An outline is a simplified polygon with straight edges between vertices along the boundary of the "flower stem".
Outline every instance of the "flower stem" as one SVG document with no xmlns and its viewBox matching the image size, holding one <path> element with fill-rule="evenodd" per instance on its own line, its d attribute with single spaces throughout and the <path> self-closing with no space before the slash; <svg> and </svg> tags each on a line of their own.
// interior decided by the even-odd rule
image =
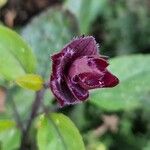
<svg viewBox="0 0 150 150">
<path fill-rule="evenodd" d="M 23 131 L 21 143 L 20 150 L 27 150 L 30 143 L 29 138 L 29 134 L 30 128 L 32 124 L 32 123 L 36 116 L 41 105 L 44 95 L 45 89 L 43 89 L 41 90 L 37 92 L 36 91 L 36 96 L 34 101 L 32 105 L 32 109 L 29 119 L 27 123 L 27 125 L 24 131 Z"/>
</svg>

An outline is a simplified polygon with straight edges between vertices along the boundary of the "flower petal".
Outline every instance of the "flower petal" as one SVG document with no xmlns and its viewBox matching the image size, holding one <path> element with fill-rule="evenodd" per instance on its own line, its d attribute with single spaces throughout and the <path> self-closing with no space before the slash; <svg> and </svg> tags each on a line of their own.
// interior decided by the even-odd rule
<svg viewBox="0 0 150 150">
<path fill-rule="evenodd" d="M 76 38 L 68 44 L 63 48 L 63 52 L 65 52 L 68 47 L 69 47 L 74 50 L 75 53 L 74 53 L 76 57 L 80 56 L 93 55 L 97 55 L 98 53 L 98 45 L 95 40 L 95 38 L 91 36 L 85 36 L 87 37 L 80 36 L 82 37 L 78 37 Z"/>
<path fill-rule="evenodd" d="M 88 90 L 86 90 L 83 88 L 77 83 L 73 82 L 68 78 L 67 80 L 67 84 L 69 88 L 72 93 L 78 100 L 82 101 L 86 100 L 89 96 L 89 94 Z"/>
<path fill-rule="evenodd" d="M 88 89 L 102 88 L 103 86 L 103 82 L 101 82 L 101 80 L 103 77 L 103 75 L 95 73 L 87 72 L 88 73 L 83 73 L 78 75 L 79 81 L 80 86 L 81 86 L 85 89 L 90 90 Z"/>
<path fill-rule="evenodd" d="M 51 83 L 51 87 L 52 91 L 58 100 L 61 106 L 65 106 L 64 105 L 77 103 L 84 100 L 89 96 L 88 91 L 87 91 L 78 85 L 71 83 L 69 79 L 68 82 L 65 77 L 65 74 L 68 62 L 71 62 L 71 58 L 73 53 L 72 49 L 71 49 L 68 47 L 66 52 L 64 53 L 59 53 L 52 56 L 53 65 L 52 68 L 52 75 L 50 83 Z"/>
<path fill-rule="evenodd" d="M 63 53 L 58 53 L 54 55 L 50 58 L 52 58 L 52 73 L 54 77 L 55 75 L 55 78 L 61 78 L 59 77 L 63 76 L 67 63 L 72 61 L 71 58 L 72 60 L 72 56 L 74 52 L 73 51 L 73 50 L 68 47 L 65 53 L 61 52 Z"/>
<path fill-rule="evenodd" d="M 79 77 L 78 81 L 80 85 L 81 86 L 86 89 L 88 90 L 90 89 L 101 88 L 112 87 L 116 86 L 119 82 L 118 78 L 106 70 L 103 75 L 99 74 L 91 73 L 83 73 L 78 75 L 78 79 Z"/>
<path fill-rule="evenodd" d="M 71 66 L 69 72 L 69 76 L 71 80 L 77 83 L 83 88 L 87 90 L 91 89 L 107 87 L 111 87 L 117 85 L 118 83 L 118 79 L 110 73 L 106 69 L 109 64 L 108 64 L 107 60 L 106 60 L 101 57 L 96 56 L 98 55 L 93 55 L 91 56 L 84 56 L 75 60 Z"/>
<path fill-rule="evenodd" d="M 53 93 L 61 106 L 78 103 L 87 99 L 89 95 L 89 89 L 108 87 L 112 87 L 118 84 L 119 81 L 118 78 L 113 75 L 106 69 L 109 64 L 107 60 L 109 58 L 98 54 L 98 46 L 95 40 L 92 36 L 90 36 L 82 37 L 84 36 L 74 39 L 61 50 L 61 52 L 56 54 L 51 57 L 52 59 L 52 73 L 50 82 L 50 86 Z"/>
<path fill-rule="evenodd" d="M 77 103 L 77 100 L 73 95 L 66 84 L 66 82 L 60 79 L 57 79 L 52 76 L 51 77 L 50 86 L 52 91 L 61 107 L 64 107 L 62 106 L 67 105 Z"/>
<path fill-rule="evenodd" d="M 96 57 L 98 56 L 92 55 L 94 56 L 84 56 L 75 60 L 70 67 L 69 72 L 69 77 L 72 79 L 77 75 L 84 73 L 93 73 L 97 74 L 101 75 L 99 74 L 103 75 L 106 67 L 108 66 L 108 62 L 105 60 L 101 58 Z"/>
<path fill-rule="evenodd" d="M 104 77 L 102 78 L 103 86 L 104 87 L 112 87 L 116 86 L 119 82 L 119 79 L 108 71 L 106 71 Z"/>
</svg>

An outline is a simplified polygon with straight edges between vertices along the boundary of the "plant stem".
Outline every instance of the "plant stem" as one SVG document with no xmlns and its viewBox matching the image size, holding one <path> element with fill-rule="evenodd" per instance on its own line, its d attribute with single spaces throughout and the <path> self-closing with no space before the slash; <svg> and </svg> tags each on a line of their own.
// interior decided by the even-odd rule
<svg viewBox="0 0 150 150">
<path fill-rule="evenodd" d="M 24 127 L 21 119 L 16 106 L 14 99 L 12 97 L 11 102 L 12 108 L 14 113 L 15 119 L 17 123 L 17 124 L 23 133 L 24 130 Z"/>
<path fill-rule="evenodd" d="M 13 94 L 15 90 L 15 88 L 12 88 L 12 90 L 8 92 L 8 89 L 5 89 L 7 94 L 7 98 L 8 96 L 10 98 L 9 102 L 10 100 L 10 105 L 13 112 L 14 118 L 16 122 L 18 127 L 19 127 L 22 132 L 24 131 L 23 121 L 22 120 L 17 108 L 16 102 L 14 100 L 14 95 Z"/>
<path fill-rule="evenodd" d="M 29 133 L 31 125 L 33 121 L 37 114 L 42 102 L 45 90 L 46 89 L 43 89 L 41 90 L 37 92 L 36 91 L 36 96 L 32 106 L 32 110 L 28 121 L 27 124 L 26 128 L 23 132 L 21 143 L 20 150 L 25 150 L 29 149 L 27 148 L 29 144 Z"/>
</svg>

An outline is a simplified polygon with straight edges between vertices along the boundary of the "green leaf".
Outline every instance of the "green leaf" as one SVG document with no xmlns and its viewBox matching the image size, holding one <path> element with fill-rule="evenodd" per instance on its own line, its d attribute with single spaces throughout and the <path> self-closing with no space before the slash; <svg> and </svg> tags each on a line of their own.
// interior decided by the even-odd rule
<svg viewBox="0 0 150 150">
<path fill-rule="evenodd" d="M 0 76 L 7 80 L 14 80 L 18 77 L 23 75 L 26 73 L 31 73 L 35 72 L 35 68 L 36 62 L 35 58 L 31 50 L 28 46 L 21 38 L 18 34 L 11 30 L 5 27 L 0 25 L 0 57 L 1 55 L 0 64 Z"/>
<path fill-rule="evenodd" d="M 7 129 L 11 128 L 15 126 L 15 122 L 10 120 L 0 120 L 0 132 L 1 132 Z"/>
<path fill-rule="evenodd" d="M 19 130 L 17 130 L 15 122 L 11 120 L 0 120 L 0 148 L 3 150 L 13 150 L 17 148 L 19 148 L 21 135 Z"/>
<path fill-rule="evenodd" d="M 108 111 L 109 111 L 130 110 L 136 108 L 142 107 L 142 103 L 144 103 L 149 100 L 150 82 L 150 55 L 130 55 L 132 56 L 127 56 L 115 58 L 110 61 L 110 70 L 120 79 L 120 83 L 118 86 L 111 89 L 100 89 L 96 90 L 91 93 L 91 103 L 94 104 L 102 109 L 102 108 Z"/>
<path fill-rule="evenodd" d="M 29 115 L 30 115 L 32 109 L 32 105 L 33 101 L 35 98 L 35 92 L 31 90 L 26 90 L 18 87 L 14 89 L 12 89 L 9 91 L 9 95 L 7 101 L 9 103 L 6 103 L 6 108 L 8 116 L 11 118 L 13 117 L 13 113 L 14 113 L 12 109 L 12 102 L 11 104 L 12 100 L 13 100 L 16 105 L 16 108 L 20 116 L 22 121 L 26 121 L 27 120 Z"/>
<path fill-rule="evenodd" d="M 65 44 L 73 38 L 76 34 L 76 24 L 74 20 L 74 17 L 59 7 L 55 7 L 51 8 L 47 11 L 34 18 L 33 19 L 22 31 L 22 36 L 27 40 L 25 41 L 29 42 L 35 53 L 37 57 L 38 61 L 38 73 L 40 73 L 45 79 L 49 78 L 50 72 L 50 62 L 51 64 L 50 56 L 59 51 L 63 48 Z"/>
<path fill-rule="evenodd" d="M 24 88 L 25 88 L 37 91 L 38 90 L 42 89 L 43 87 L 44 81 L 41 76 L 33 74 L 27 74 L 23 76 L 16 79 L 16 83 L 20 86 Z"/>
<path fill-rule="evenodd" d="M 106 146 L 102 143 L 99 141 L 93 141 L 95 142 L 91 142 L 87 147 L 86 150 L 106 150 Z"/>
<path fill-rule="evenodd" d="M 5 81 L 0 75 L 0 86 L 4 86 L 3 87 L 7 84 L 5 84 Z"/>
<path fill-rule="evenodd" d="M 107 1 L 105 0 L 66 0 L 65 7 L 67 9 L 75 15 L 77 19 L 79 24 L 80 32 L 83 34 L 85 34 L 89 33 L 90 29 L 90 27 L 93 22 L 101 11 L 105 8 L 104 5 L 105 5 Z"/>
<path fill-rule="evenodd" d="M 142 149 L 143 150 L 149 150 L 150 148 L 150 140 L 148 140 L 146 144 Z"/>
<path fill-rule="evenodd" d="M 7 0 L 0 0 L 0 8 L 2 8 L 7 2 Z"/>
<path fill-rule="evenodd" d="M 53 150 L 57 149 L 58 150 L 85 150 L 81 135 L 75 126 L 69 118 L 62 114 L 52 113 L 54 114 L 46 115 L 48 116 L 41 115 L 39 118 L 38 122 L 37 135 L 37 139 L 39 150 L 51 149 Z"/>
</svg>

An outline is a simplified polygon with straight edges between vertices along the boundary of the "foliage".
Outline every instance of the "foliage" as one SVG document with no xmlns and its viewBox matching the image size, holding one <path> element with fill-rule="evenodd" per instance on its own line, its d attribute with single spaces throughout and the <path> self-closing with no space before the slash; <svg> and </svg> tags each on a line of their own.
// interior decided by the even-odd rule
<svg viewBox="0 0 150 150">
<path fill-rule="evenodd" d="M 0 27 L 0 42 L 1 40 L 0 47 L 0 57 L 1 55 L 0 64 L 0 76 L 1 76 L 7 80 L 14 80 L 19 76 L 23 75 L 26 73 L 31 73 L 35 72 L 36 65 L 36 61 L 34 56 L 29 47 L 20 37 L 19 35 L 5 27 L 1 26 Z"/>
<path fill-rule="evenodd" d="M 150 23 L 150 19 L 149 17 L 150 13 L 149 8 L 149 4 L 148 0 L 134 0 L 130 1 L 130 0 L 125 1 L 121 0 L 114 1 L 106 0 L 101 0 L 106 2 L 106 3 L 102 12 L 97 16 L 97 20 L 92 25 L 96 27 L 95 28 L 91 28 L 91 32 L 97 35 L 96 36 L 96 37 L 103 41 L 103 50 L 105 54 L 108 54 L 112 56 L 116 55 L 120 55 L 133 53 L 138 52 L 147 53 L 149 52 L 150 34 L 150 28 L 149 30 Z M 104 51 L 108 49 L 110 51 Z"/>
<path fill-rule="evenodd" d="M 84 145 L 82 141 L 82 138 L 75 126 L 69 118 L 62 114 L 56 114 L 57 113 L 48 115 L 44 116 L 44 115 L 39 116 L 39 120 L 37 128 L 37 139 L 39 150 L 52 149 L 64 150 L 67 149 L 75 150 L 77 149 L 84 150 Z M 52 142 L 49 142 L 50 141 Z"/>
<path fill-rule="evenodd" d="M 3 150 L 10 150 L 15 149 L 19 146 L 20 142 L 20 132 L 18 129 L 17 131 L 16 124 L 14 121 L 8 120 L 0 120 L 0 148 Z"/>
<path fill-rule="evenodd" d="M 133 55 L 131 56 L 126 56 L 113 59 L 110 63 L 110 67 L 113 73 L 116 73 L 120 80 L 120 85 L 119 85 L 115 88 L 108 90 L 103 89 L 100 93 L 99 90 L 95 91 L 93 91 L 91 98 L 91 103 L 93 103 L 99 107 L 109 111 L 128 110 L 130 110 L 141 107 L 143 102 L 149 97 L 150 73 L 150 65 L 146 65 L 150 63 L 150 57 L 148 54 L 147 56 L 143 55 Z M 129 73 L 129 67 L 131 71 Z"/>
<path fill-rule="evenodd" d="M 0 0 L 0 8 L 4 6 L 6 4 L 7 0 Z"/>
<path fill-rule="evenodd" d="M 65 8 L 71 11 L 75 16 L 78 21 L 79 29 L 81 34 L 87 34 L 89 32 L 90 28 L 90 27 L 92 23 L 96 18 L 99 12 L 102 11 L 104 4 L 105 6 L 105 1 L 101 0 L 103 1 L 94 0 L 90 1 L 92 0 L 77 0 L 75 1 L 71 0 L 67 0 L 65 4 Z M 74 5 L 71 4 L 75 3 L 74 4 Z"/>
<path fill-rule="evenodd" d="M 149 53 L 150 45 L 150 32 L 149 9 L 150 5 L 147 0 L 142 1 L 138 0 L 127 1 L 119 0 L 114 1 L 108 0 L 75 0 L 65 0 L 61 6 L 54 6 L 43 12 L 35 17 L 26 25 L 17 30 L 22 37 L 12 30 L 0 25 L 0 87 L 5 87 L 7 96 L 5 103 L 5 111 L 0 113 L 0 149 L 5 150 L 10 150 L 19 149 L 22 142 L 23 142 L 28 149 L 36 149 L 43 150 L 47 149 L 90 150 L 146 150 L 150 149 L 150 117 L 150 103 L 149 99 L 150 95 L 150 58 L 149 54 L 135 54 L 136 53 Z M 51 63 L 50 56 L 61 49 L 72 38 L 81 34 L 91 34 L 95 35 L 97 41 L 100 40 L 103 45 L 101 50 L 110 56 L 116 56 L 110 60 L 110 69 L 120 80 L 120 85 L 112 89 L 92 90 L 90 100 L 85 103 L 58 109 L 55 103 L 54 98 L 48 88 L 47 81 L 49 81 Z M 27 141 L 22 141 L 25 130 L 29 125 Z M 5 1 L 0 1 L 1 8 Z M 119 55 L 129 54 L 124 57 Z"/>
<path fill-rule="evenodd" d="M 38 90 L 42 89 L 44 85 L 44 81 L 41 76 L 33 74 L 27 74 L 27 75 L 19 77 L 18 79 L 17 77 L 16 83 L 20 86 L 24 88 L 25 88 L 38 91 Z"/>
<path fill-rule="evenodd" d="M 72 15 L 67 13 L 67 12 L 60 7 L 56 7 L 51 9 L 36 17 L 31 21 L 31 23 L 26 26 L 22 29 L 22 35 L 31 46 L 37 58 L 38 66 L 38 72 L 47 79 L 49 77 L 50 71 L 50 66 L 51 61 L 50 60 L 50 56 L 59 50 L 66 44 L 69 39 L 73 38 L 76 34 L 76 28 L 74 19 Z"/>
</svg>

